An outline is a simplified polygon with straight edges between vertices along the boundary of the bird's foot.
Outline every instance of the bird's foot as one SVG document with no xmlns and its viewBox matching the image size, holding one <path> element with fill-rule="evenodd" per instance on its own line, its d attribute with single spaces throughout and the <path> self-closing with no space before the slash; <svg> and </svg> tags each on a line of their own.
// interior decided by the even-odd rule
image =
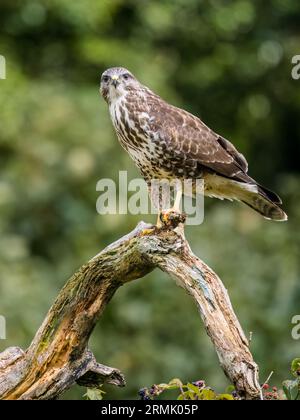
<svg viewBox="0 0 300 420">
<path fill-rule="evenodd" d="M 159 216 L 160 222 L 160 228 L 167 228 L 167 229 L 171 228 L 175 228 L 180 224 L 185 222 L 186 218 L 186 214 L 182 213 L 178 210 L 174 208 L 170 208 L 172 209 L 165 210 L 161 212 Z"/>
<path fill-rule="evenodd" d="M 148 227 L 142 230 L 140 234 L 141 236 L 145 236 L 150 235 L 160 230 L 176 229 L 178 226 L 184 224 L 186 219 L 186 214 L 182 213 L 178 210 L 173 208 L 171 208 L 167 210 L 163 210 L 160 214 L 159 212 L 156 225 L 152 227 Z"/>
<path fill-rule="evenodd" d="M 146 228 L 142 230 L 140 234 L 141 236 L 145 236 L 150 235 L 154 233 L 157 227 L 155 226 L 151 228 Z"/>
</svg>

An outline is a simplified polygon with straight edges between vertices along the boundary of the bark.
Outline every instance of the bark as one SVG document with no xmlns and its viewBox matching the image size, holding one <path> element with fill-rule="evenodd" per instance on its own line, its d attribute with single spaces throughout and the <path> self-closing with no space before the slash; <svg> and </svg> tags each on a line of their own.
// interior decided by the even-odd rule
<svg viewBox="0 0 300 420">
<path fill-rule="evenodd" d="M 125 386 L 124 377 L 118 369 L 107 367 L 97 363 L 93 355 L 88 349 L 88 341 L 94 327 L 116 290 L 127 282 L 141 278 L 157 267 L 172 276 L 178 284 L 192 296 L 198 308 L 206 330 L 217 352 L 221 366 L 229 380 L 234 384 L 241 397 L 247 399 L 258 399 L 261 393 L 258 377 L 258 368 L 252 357 L 246 337 L 234 312 L 227 292 L 218 276 L 203 262 L 193 254 L 184 236 L 182 215 L 170 214 L 164 220 L 164 225 L 160 230 L 142 222 L 129 234 L 109 246 L 84 265 L 73 275 L 62 289 L 26 352 L 16 347 L 10 348 L 0 354 L 0 399 L 12 400 L 17 399 L 56 399 L 75 383 L 89 387 L 98 386 L 106 382 L 120 386 Z"/>
</svg>

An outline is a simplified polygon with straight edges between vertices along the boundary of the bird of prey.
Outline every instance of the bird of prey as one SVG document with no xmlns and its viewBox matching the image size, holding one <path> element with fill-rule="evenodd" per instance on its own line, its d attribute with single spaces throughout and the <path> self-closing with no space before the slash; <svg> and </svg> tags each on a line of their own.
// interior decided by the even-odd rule
<svg viewBox="0 0 300 420">
<path fill-rule="evenodd" d="M 132 73 L 124 68 L 117 67 L 107 69 L 101 76 L 100 92 L 108 105 L 113 125 L 120 143 L 134 161 L 148 185 L 152 179 L 204 179 L 204 195 L 222 199 L 237 200 L 246 204 L 266 218 L 278 221 L 287 220 L 287 216 L 281 207 L 282 201 L 278 195 L 259 184 L 248 175 L 248 165 L 244 156 L 236 149 L 232 143 L 216 133 L 203 123 L 199 118 L 184 110 L 171 105 L 138 81 Z M 174 207 L 178 212 L 182 191 L 177 191 Z"/>
</svg>

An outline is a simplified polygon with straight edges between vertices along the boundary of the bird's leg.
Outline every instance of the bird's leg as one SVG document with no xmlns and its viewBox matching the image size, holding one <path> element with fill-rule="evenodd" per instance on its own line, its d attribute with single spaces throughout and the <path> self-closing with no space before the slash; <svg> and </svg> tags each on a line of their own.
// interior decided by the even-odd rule
<svg viewBox="0 0 300 420">
<path fill-rule="evenodd" d="M 166 209 L 170 204 L 170 199 L 171 193 L 170 184 L 153 184 L 148 183 L 149 194 L 151 199 L 155 206 L 158 210 L 158 215 L 156 225 L 152 228 L 145 229 L 142 233 L 144 235 L 148 235 L 159 229 L 175 227 L 180 223 L 184 223 L 185 219 L 185 215 L 181 213 L 180 205 L 183 192 L 182 186 L 182 182 L 178 179 L 172 183 L 171 187 L 173 187 L 175 191 L 175 198 L 172 208 Z"/>
<path fill-rule="evenodd" d="M 157 229 L 161 229 L 163 227 L 162 216 L 162 212 L 159 211 L 158 215 L 157 216 L 156 227 Z"/>
<path fill-rule="evenodd" d="M 157 221 L 155 226 L 143 230 L 142 233 L 143 236 L 152 234 L 155 230 L 160 229 L 164 226 L 161 220 L 161 210 L 162 206 L 161 201 L 162 200 L 159 188 L 156 188 L 157 186 L 153 180 L 147 180 L 147 183 L 149 195 L 151 202 L 155 209 L 159 210 L 158 211 Z M 151 209 L 152 211 L 152 206 Z"/>
<path fill-rule="evenodd" d="M 164 225 L 161 218 L 162 214 L 160 211 L 157 216 L 157 218 L 156 225 L 150 228 L 147 228 L 142 231 L 141 235 L 144 236 L 152 234 L 156 230 L 163 228 Z"/>
<path fill-rule="evenodd" d="M 182 188 L 182 184 L 181 181 L 178 181 L 176 185 L 176 194 L 174 204 L 172 209 L 174 212 L 181 213 L 180 205 L 183 192 Z"/>
<path fill-rule="evenodd" d="M 163 224 L 169 226 L 167 225 L 173 224 L 174 219 L 175 220 L 182 219 L 182 222 L 186 221 L 185 220 L 185 215 L 182 214 L 180 206 L 183 193 L 182 184 L 181 180 L 176 180 L 175 189 L 176 193 L 174 202 L 173 207 L 167 210 L 163 211 L 160 215 L 160 219 Z"/>
</svg>

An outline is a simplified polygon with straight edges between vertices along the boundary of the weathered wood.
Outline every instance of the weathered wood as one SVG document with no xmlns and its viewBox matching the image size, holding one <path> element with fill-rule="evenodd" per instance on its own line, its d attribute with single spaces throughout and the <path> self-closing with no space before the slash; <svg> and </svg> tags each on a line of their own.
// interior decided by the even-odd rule
<svg viewBox="0 0 300 420">
<path fill-rule="evenodd" d="M 223 370 L 243 398 L 252 399 L 259 398 L 261 392 L 258 380 L 258 369 L 249 350 L 249 345 L 231 305 L 227 292 L 218 276 L 205 264 L 193 254 L 184 236 L 182 226 L 182 216 L 174 214 L 164 219 L 164 227 L 158 230 L 142 222 L 129 234 L 106 248 L 76 272 L 62 289 L 27 351 L 11 348 L 0 354 L 0 399 L 55 399 L 76 382 L 81 385 L 92 387 L 106 382 L 121 386 L 125 384 L 124 377 L 118 370 L 98 364 L 88 348 L 88 340 L 97 321 L 117 289 L 125 283 L 142 277 L 156 267 L 169 274 L 192 296 L 198 307 L 207 332 L 215 347 Z"/>
</svg>

